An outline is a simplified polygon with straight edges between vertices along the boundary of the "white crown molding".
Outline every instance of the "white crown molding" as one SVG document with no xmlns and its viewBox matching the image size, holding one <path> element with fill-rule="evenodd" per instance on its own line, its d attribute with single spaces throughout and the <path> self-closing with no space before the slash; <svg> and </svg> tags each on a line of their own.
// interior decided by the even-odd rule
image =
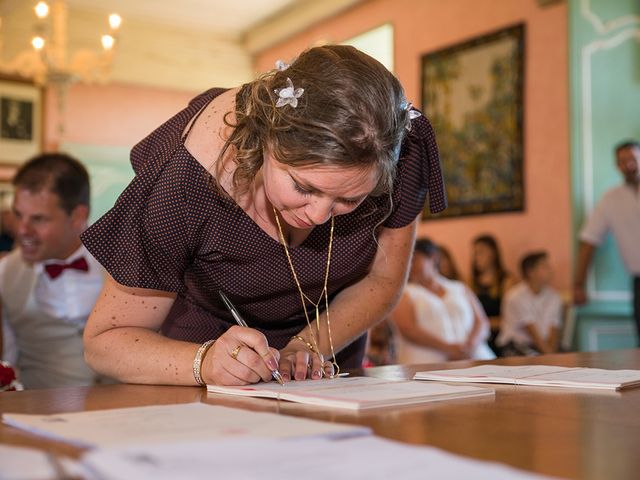
<svg viewBox="0 0 640 480">
<path fill-rule="evenodd" d="M 582 15 L 594 28 L 598 34 L 603 35 L 622 27 L 635 24 L 640 24 L 640 16 L 634 15 L 626 15 L 606 22 L 599 18 L 591 8 L 591 0 L 581 0 L 580 9 Z"/>
</svg>

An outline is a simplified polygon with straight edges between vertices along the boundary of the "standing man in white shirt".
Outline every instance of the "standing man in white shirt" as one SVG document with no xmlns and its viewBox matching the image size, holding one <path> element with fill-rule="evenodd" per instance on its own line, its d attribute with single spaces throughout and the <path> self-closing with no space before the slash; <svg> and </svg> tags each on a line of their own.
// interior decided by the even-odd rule
<svg viewBox="0 0 640 480">
<path fill-rule="evenodd" d="M 85 363 L 82 336 L 84 326 L 103 285 L 104 275 L 102 268 L 80 242 L 79 236 L 87 227 L 90 205 L 90 189 L 88 173 L 82 164 L 68 155 L 56 153 L 37 156 L 26 163 L 16 173 L 13 182 L 15 188 L 13 208 L 17 224 L 17 249 L 0 261 L 0 294 L 4 335 L 4 358 L 17 366 L 19 379 L 27 389 L 56 387 L 68 385 L 87 385 L 94 382 L 96 375 Z"/>
<path fill-rule="evenodd" d="M 586 303 L 588 299 L 585 288 L 587 274 L 595 249 L 602 244 L 608 231 L 613 234 L 625 267 L 632 276 L 633 290 L 633 310 L 638 335 L 637 340 L 640 346 L 640 143 L 636 141 L 626 141 L 615 148 L 617 167 L 624 178 L 624 183 L 607 191 L 595 207 L 579 235 L 580 241 L 574 285 L 574 302 L 579 305 Z"/>
<path fill-rule="evenodd" d="M 560 296 L 550 285 L 552 271 L 546 251 L 529 253 L 522 259 L 521 264 L 522 281 L 507 291 L 501 307 L 502 315 L 501 329 L 496 342 L 503 356 L 526 355 L 532 355 L 540 353 L 551 353 L 558 350 L 559 331 L 562 316 L 563 304 Z"/>
</svg>

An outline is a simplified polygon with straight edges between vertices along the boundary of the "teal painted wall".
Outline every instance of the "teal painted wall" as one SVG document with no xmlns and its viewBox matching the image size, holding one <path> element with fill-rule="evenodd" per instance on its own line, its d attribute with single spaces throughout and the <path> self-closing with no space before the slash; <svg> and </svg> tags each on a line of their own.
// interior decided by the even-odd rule
<svg viewBox="0 0 640 480">
<path fill-rule="evenodd" d="M 135 175 L 129 161 L 130 147 L 121 146 L 92 145 L 66 142 L 60 145 L 60 150 L 72 155 L 84 164 L 89 172 L 91 184 L 91 208 L 90 223 L 94 222 L 111 208 L 120 194 Z"/>
<path fill-rule="evenodd" d="M 613 148 L 620 140 L 631 138 L 640 139 L 640 3 L 636 0 L 569 0 L 570 76 L 571 117 L 573 231 L 576 238 L 582 224 L 597 201 L 605 191 L 623 181 L 615 166 Z M 631 298 L 629 274 L 625 270 L 613 240 L 610 236 L 598 250 L 591 271 L 588 287 L 591 302 L 576 311 L 576 347 L 582 350 L 597 350 L 635 346 L 635 333 L 631 320 Z"/>
</svg>

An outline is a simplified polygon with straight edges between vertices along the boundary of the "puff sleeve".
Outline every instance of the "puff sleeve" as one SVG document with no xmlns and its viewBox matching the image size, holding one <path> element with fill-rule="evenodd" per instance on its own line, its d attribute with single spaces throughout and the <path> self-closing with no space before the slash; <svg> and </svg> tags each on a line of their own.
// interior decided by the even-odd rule
<svg viewBox="0 0 640 480">
<path fill-rule="evenodd" d="M 384 222 L 384 227 L 397 228 L 407 225 L 412 222 L 423 209 L 427 199 L 431 213 L 436 213 L 445 209 L 447 205 L 446 193 L 438 149 L 433 128 L 427 118 L 422 115 L 412 121 L 412 128 L 402 144 L 398 166 L 398 170 L 392 194 L 393 208 L 391 215 Z"/>
</svg>

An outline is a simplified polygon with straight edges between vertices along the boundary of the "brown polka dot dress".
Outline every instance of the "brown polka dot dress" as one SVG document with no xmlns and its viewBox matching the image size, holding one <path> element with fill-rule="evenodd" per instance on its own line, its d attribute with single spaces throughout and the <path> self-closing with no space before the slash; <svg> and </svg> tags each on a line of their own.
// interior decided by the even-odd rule
<svg viewBox="0 0 640 480">
<path fill-rule="evenodd" d="M 184 147 L 182 135 L 190 119 L 224 90 L 212 89 L 195 98 L 187 107 L 165 123 L 133 148 L 130 158 L 136 175 L 111 209 L 82 235 L 82 241 L 116 281 L 126 286 L 176 292 L 177 298 L 161 329 L 166 337 L 199 343 L 219 336 L 235 323 L 216 293 L 221 289 L 227 294 L 251 326 L 263 332 L 273 347 L 281 348 L 306 325 L 304 312 L 282 245 L 266 233 L 232 200 L 220 194 L 212 183 L 212 177 Z M 431 211 L 440 211 L 447 207 L 437 147 L 432 127 L 424 117 L 413 120 L 412 130 L 403 144 L 393 193 L 392 212 L 383 222 L 384 227 L 398 228 L 409 224 L 422 209 L 428 193 Z M 330 299 L 366 275 L 376 254 L 375 228 L 389 211 L 388 197 L 367 199 L 356 211 L 335 218 L 334 242 L 328 288 Z M 319 298 L 323 286 L 330 226 L 328 222 L 315 228 L 300 246 L 290 248 L 290 253 L 304 292 L 312 299 Z M 359 367 L 365 345 L 364 336 L 338 354 L 339 364 L 344 368 Z M 315 308 L 308 304 L 310 318 L 315 318 Z"/>
</svg>

